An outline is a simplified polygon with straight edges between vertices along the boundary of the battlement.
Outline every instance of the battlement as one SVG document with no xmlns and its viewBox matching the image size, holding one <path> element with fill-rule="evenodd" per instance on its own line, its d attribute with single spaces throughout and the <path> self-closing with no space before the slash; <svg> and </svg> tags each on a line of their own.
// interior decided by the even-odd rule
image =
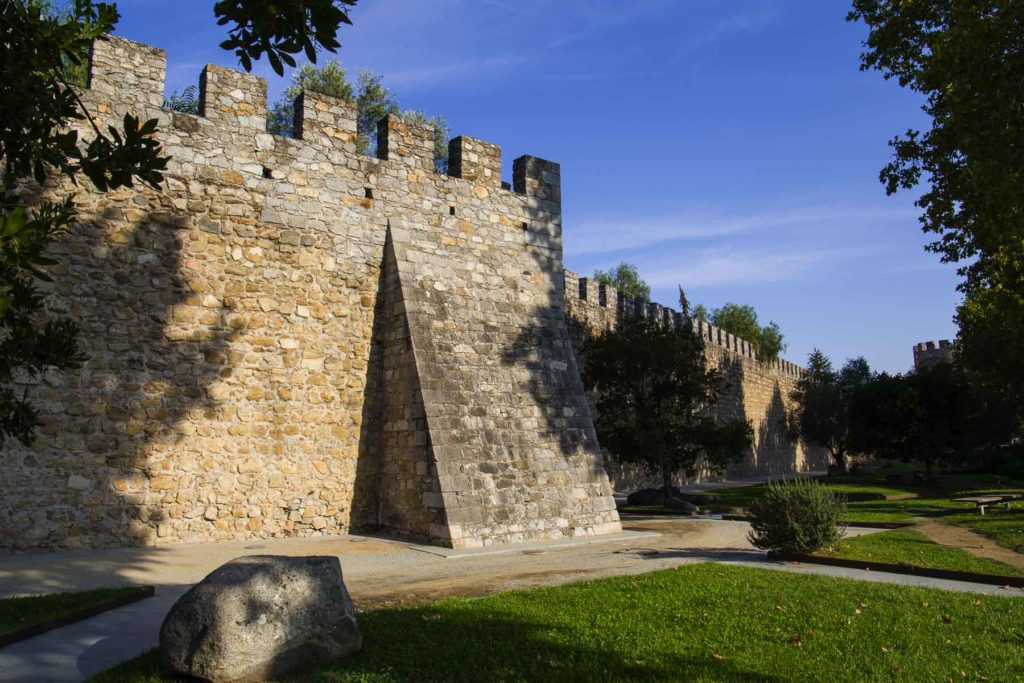
<svg viewBox="0 0 1024 683">
<path fill-rule="evenodd" d="M 948 363 L 953 362 L 955 355 L 955 346 L 953 342 L 948 340 L 922 342 L 914 345 L 913 352 L 914 368 L 931 367 L 943 363 Z"/>
<path fill-rule="evenodd" d="M 567 270 L 564 274 L 566 301 L 571 302 L 578 301 L 590 306 L 596 306 L 614 313 L 614 320 L 621 320 L 626 317 L 636 317 L 652 319 L 666 325 L 683 325 L 684 319 L 682 313 L 660 304 L 622 294 L 613 287 Z M 704 321 L 694 320 L 694 331 L 709 344 L 723 349 L 732 355 L 760 362 L 753 344 Z M 766 364 L 772 369 L 786 376 L 797 378 L 803 375 L 804 368 L 784 359 L 779 358 Z"/>
<path fill-rule="evenodd" d="M 528 155 L 514 160 L 512 184 L 501 181 L 501 146 L 462 135 L 450 140 L 450 160 L 448 175 L 437 173 L 434 164 L 434 131 L 430 125 L 406 120 L 399 115 L 388 115 L 378 123 L 376 159 L 357 154 L 357 113 L 355 104 L 307 91 L 295 101 L 293 139 L 267 133 L 267 82 L 263 78 L 215 65 L 206 65 L 199 77 L 199 116 L 163 110 L 167 64 L 166 51 L 116 36 L 108 36 L 94 42 L 87 95 L 92 97 L 98 114 L 122 115 L 128 112 L 156 117 L 176 130 L 180 136 L 230 138 L 238 152 L 252 157 L 248 170 L 254 177 L 263 177 L 267 161 L 282 153 L 300 159 L 313 159 L 325 154 L 332 163 L 342 164 L 351 160 L 390 162 L 412 173 L 429 174 L 437 183 L 464 181 L 483 189 L 477 193 L 506 192 L 524 197 L 530 213 L 543 212 L 545 221 L 562 210 L 559 165 Z M 528 221 L 521 228 L 538 233 L 533 240 L 540 246 L 552 247 L 555 239 L 560 240 L 560 231 Z"/>
</svg>

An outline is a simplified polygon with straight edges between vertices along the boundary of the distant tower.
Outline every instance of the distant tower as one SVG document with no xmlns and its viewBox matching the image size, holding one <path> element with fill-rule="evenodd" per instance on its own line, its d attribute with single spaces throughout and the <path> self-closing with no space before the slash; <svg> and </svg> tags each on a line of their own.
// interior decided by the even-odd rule
<svg viewBox="0 0 1024 683">
<path fill-rule="evenodd" d="M 952 363 L 954 359 L 954 347 L 951 341 L 947 340 L 941 340 L 937 342 L 931 341 L 916 344 L 913 348 L 914 364 L 914 368 L 917 369 L 932 367 L 942 363 Z"/>
</svg>

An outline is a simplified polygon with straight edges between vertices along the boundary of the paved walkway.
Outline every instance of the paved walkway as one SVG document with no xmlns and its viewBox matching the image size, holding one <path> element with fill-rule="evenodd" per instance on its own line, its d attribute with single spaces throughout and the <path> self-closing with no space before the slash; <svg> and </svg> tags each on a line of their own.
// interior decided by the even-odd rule
<svg viewBox="0 0 1024 683">
<path fill-rule="evenodd" d="M 155 646 L 160 622 L 177 597 L 217 566 L 235 557 L 251 554 L 336 555 L 341 559 L 346 582 L 359 609 L 427 601 L 454 595 L 481 595 L 505 590 L 571 582 L 579 579 L 648 572 L 692 562 L 713 561 L 882 582 L 999 595 L 1024 596 L 1024 591 L 951 581 L 820 566 L 771 563 L 747 542 L 748 525 L 743 522 L 685 518 L 630 519 L 625 523 L 631 533 L 596 542 L 577 542 L 567 545 L 535 544 L 493 552 L 462 553 L 447 557 L 433 549 L 385 539 L 364 536 L 184 546 L 152 549 L 122 549 L 0 557 L 0 597 L 30 593 L 66 591 L 127 584 L 149 584 L 158 587 L 155 597 L 0 650 L 0 681 L 78 681 Z M 850 533 L 872 533 L 858 528 Z"/>
</svg>

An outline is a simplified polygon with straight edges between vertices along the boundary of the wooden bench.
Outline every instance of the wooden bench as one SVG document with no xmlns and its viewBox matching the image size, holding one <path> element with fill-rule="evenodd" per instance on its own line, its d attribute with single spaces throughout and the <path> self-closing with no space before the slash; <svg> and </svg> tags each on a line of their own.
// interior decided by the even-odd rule
<svg viewBox="0 0 1024 683">
<path fill-rule="evenodd" d="M 1005 504 L 1007 509 L 1011 509 L 1011 503 L 1024 497 L 1024 494 L 997 494 L 993 495 L 987 495 L 957 498 L 952 500 L 960 502 L 969 502 L 974 503 L 979 510 L 981 515 L 984 516 L 986 507 L 1002 504 Z"/>
</svg>

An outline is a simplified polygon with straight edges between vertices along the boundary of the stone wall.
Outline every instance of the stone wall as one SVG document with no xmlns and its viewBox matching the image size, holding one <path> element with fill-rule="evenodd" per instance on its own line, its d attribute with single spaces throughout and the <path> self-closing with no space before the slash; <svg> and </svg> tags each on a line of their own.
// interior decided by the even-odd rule
<svg viewBox="0 0 1024 683">
<path fill-rule="evenodd" d="M 945 363 L 953 363 L 955 356 L 955 345 L 949 340 L 941 340 L 937 342 L 931 341 L 915 344 L 913 348 L 913 365 L 915 369 L 926 368 L 933 367 Z"/>
<path fill-rule="evenodd" d="M 696 321 L 696 332 L 706 341 L 706 356 L 710 366 L 723 368 L 728 378 L 728 388 L 715 410 L 723 419 L 743 419 L 750 422 L 754 431 L 754 443 L 749 452 L 728 470 L 729 476 L 771 475 L 827 469 L 828 457 L 824 449 L 794 444 L 785 435 L 784 417 L 791 404 L 790 396 L 803 372 L 802 367 L 785 360 L 761 361 L 750 343 L 705 322 Z M 577 348 L 586 335 L 613 329 L 617 321 L 626 316 L 648 317 L 672 325 L 682 324 L 682 315 L 671 308 L 619 294 L 615 289 L 565 270 L 565 311 L 573 340 Z M 646 486 L 661 486 L 661 476 L 633 466 L 621 466 L 612 461 L 606 466 L 617 491 L 629 491 Z M 697 479 L 714 478 L 712 472 Z M 681 473 L 679 481 L 687 481 Z"/>
<path fill-rule="evenodd" d="M 357 155 L 354 105 L 309 93 L 297 102 L 297 139 L 266 134 L 266 83 L 261 79 L 211 65 L 201 75 L 202 116 L 161 111 L 166 63 L 163 51 L 117 38 L 96 42 L 85 103 L 104 121 L 119 121 L 128 112 L 160 120 L 158 136 L 173 159 L 160 191 L 139 187 L 101 194 L 78 188 L 79 221 L 54 250 L 58 262 L 47 306 L 79 322 L 86 362 L 79 371 L 49 371 L 40 382 L 23 381 L 43 413 L 40 437 L 29 449 L 8 443 L 0 476 L 0 532 L 4 549 L 74 548 L 335 534 L 372 527 L 455 547 L 613 532 L 620 529 L 563 314 L 561 212 L 558 165 L 528 156 L 515 161 L 512 191 L 501 186 L 499 147 L 464 137 L 453 140 L 451 175 L 435 173 L 431 130 L 390 116 L 380 124 L 378 159 Z"/>
</svg>

